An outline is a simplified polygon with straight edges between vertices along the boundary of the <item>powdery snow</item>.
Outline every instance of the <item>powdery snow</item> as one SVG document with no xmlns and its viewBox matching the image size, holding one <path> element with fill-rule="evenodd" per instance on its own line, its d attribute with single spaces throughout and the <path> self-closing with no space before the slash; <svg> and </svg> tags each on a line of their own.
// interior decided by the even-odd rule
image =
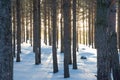
<svg viewBox="0 0 120 80">
<path fill-rule="evenodd" d="M 39 65 L 35 65 L 35 56 L 32 50 L 32 46 L 31 48 L 30 44 L 23 43 L 22 45 L 21 56 L 21 62 L 15 62 L 15 58 L 14 61 L 14 80 L 97 80 L 95 76 L 96 74 L 97 69 L 96 62 L 96 50 L 94 49 L 92 49 L 83 45 L 80 45 L 79 48 L 79 52 L 77 52 L 77 62 L 78 68 L 77 70 L 73 70 L 72 67 L 72 65 L 69 66 L 70 74 L 70 78 L 64 78 L 63 57 L 64 59 L 63 53 L 60 53 L 60 51 L 58 48 L 58 55 L 57 53 L 58 61 L 59 72 L 54 74 L 53 72 L 52 51 L 52 47 L 50 46 L 48 46 L 42 43 L 42 55 L 41 53 L 42 63 Z M 81 59 L 80 60 L 81 56 L 84 56 L 88 58 L 86 59 Z"/>
</svg>

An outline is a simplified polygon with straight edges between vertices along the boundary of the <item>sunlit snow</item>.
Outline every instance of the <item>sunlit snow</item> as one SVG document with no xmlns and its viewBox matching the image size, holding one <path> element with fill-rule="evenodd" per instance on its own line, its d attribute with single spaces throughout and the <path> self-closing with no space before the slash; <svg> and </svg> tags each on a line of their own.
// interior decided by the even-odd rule
<svg viewBox="0 0 120 80">
<path fill-rule="evenodd" d="M 72 67 L 72 65 L 69 66 L 70 74 L 70 78 L 64 78 L 64 74 L 63 61 L 63 53 L 60 53 L 60 51 L 58 48 L 58 55 L 57 53 L 58 61 L 59 72 L 54 74 L 53 72 L 52 51 L 52 47 L 50 46 L 48 46 L 42 43 L 42 51 L 41 49 L 42 53 L 41 56 L 42 60 L 40 65 L 35 65 L 35 56 L 32 50 L 32 46 L 31 48 L 30 44 L 24 43 L 22 44 L 21 57 L 21 62 L 15 62 L 15 58 L 14 61 L 14 80 L 96 80 L 96 68 L 97 70 L 96 61 L 96 50 L 85 46 L 83 45 L 79 45 L 79 52 L 77 52 L 77 62 L 78 68 L 77 70 L 73 70 Z M 88 58 L 86 59 L 81 59 L 81 56 L 84 56 Z"/>
</svg>

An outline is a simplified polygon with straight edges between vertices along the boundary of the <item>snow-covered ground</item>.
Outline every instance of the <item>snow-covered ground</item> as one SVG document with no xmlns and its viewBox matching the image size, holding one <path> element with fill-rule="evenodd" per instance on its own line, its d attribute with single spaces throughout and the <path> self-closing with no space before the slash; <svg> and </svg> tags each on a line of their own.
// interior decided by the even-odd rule
<svg viewBox="0 0 120 80">
<path fill-rule="evenodd" d="M 42 43 L 42 55 L 41 53 L 42 63 L 39 65 L 35 65 L 35 61 L 34 56 L 35 56 L 32 50 L 32 46 L 31 48 L 30 44 L 23 43 L 22 45 L 21 56 L 21 62 L 15 62 L 15 58 L 14 61 L 14 80 L 96 80 L 96 77 L 95 77 L 97 69 L 96 62 L 96 50 L 94 49 L 92 49 L 83 45 L 80 45 L 79 48 L 79 52 L 77 52 L 77 62 L 78 68 L 77 70 L 73 70 L 72 67 L 72 65 L 69 65 L 70 74 L 70 78 L 64 78 L 63 60 L 64 54 L 59 52 L 61 51 L 58 48 L 58 55 L 57 53 L 58 61 L 59 72 L 54 74 L 53 72 L 52 55 L 52 48 L 51 46 L 47 46 Z M 85 56 L 88 58 L 86 59 L 81 59 L 81 56 Z"/>
</svg>

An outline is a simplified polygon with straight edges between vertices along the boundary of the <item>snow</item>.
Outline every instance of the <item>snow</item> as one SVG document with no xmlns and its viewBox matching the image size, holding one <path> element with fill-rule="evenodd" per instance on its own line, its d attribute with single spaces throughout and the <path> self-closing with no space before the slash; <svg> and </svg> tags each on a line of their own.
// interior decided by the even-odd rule
<svg viewBox="0 0 120 80">
<path fill-rule="evenodd" d="M 41 53 L 42 63 L 39 65 L 35 65 L 35 56 L 32 50 L 32 46 L 31 48 L 30 44 L 24 43 L 20 46 L 22 46 L 21 55 L 21 62 L 16 62 L 15 60 L 17 59 L 14 59 L 14 80 L 97 80 L 95 75 L 96 75 L 97 68 L 96 63 L 96 50 L 83 45 L 79 45 L 79 51 L 77 53 L 77 65 L 78 69 L 76 70 L 72 69 L 72 65 L 69 65 L 70 74 L 70 78 L 64 78 L 63 59 L 65 57 L 63 56 L 64 54 L 59 52 L 61 51 L 58 48 L 58 52 L 57 56 L 58 58 L 58 62 L 59 72 L 57 73 L 53 73 L 52 51 L 52 47 L 44 44 L 42 42 L 42 55 Z M 85 56 L 88 58 L 86 59 L 80 59 L 81 56 Z"/>
</svg>

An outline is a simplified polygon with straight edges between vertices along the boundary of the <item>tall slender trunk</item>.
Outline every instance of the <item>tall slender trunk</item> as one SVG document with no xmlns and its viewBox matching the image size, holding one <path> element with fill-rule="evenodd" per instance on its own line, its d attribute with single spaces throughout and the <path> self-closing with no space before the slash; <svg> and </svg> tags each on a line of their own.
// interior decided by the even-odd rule
<svg viewBox="0 0 120 80">
<path fill-rule="evenodd" d="M 35 59 L 35 64 L 37 65 L 41 63 L 41 31 L 40 24 L 41 26 L 40 15 L 40 0 L 34 0 L 33 3 L 33 33 L 34 37 L 33 35 L 34 41 L 33 40 L 34 45 Z"/>
<path fill-rule="evenodd" d="M 61 26 L 60 24 L 61 28 L 61 53 L 65 52 L 64 51 L 64 32 L 63 19 L 63 12 L 62 8 L 63 4 L 63 0 L 61 0 L 61 18 L 60 22 Z"/>
<path fill-rule="evenodd" d="M 17 55 L 16 62 L 20 62 L 20 58 L 21 48 L 21 20 L 20 7 L 20 0 L 17 0 L 16 3 L 16 9 L 17 13 L 16 11 L 17 15 Z"/>
<path fill-rule="evenodd" d="M 76 56 L 76 0 L 73 0 L 73 69 L 77 69 L 77 62 L 76 59 L 77 61 Z"/>
<path fill-rule="evenodd" d="M 33 39 L 33 30 L 32 32 L 33 28 L 33 12 L 32 14 L 33 10 L 33 4 L 32 6 L 33 1 L 31 0 L 30 1 L 30 8 L 31 6 L 30 11 L 30 43 L 32 47 Z"/>
<path fill-rule="evenodd" d="M 83 31 L 82 29 L 83 34 L 82 32 L 83 36 L 82 34 L 83 38 L 83 44 L 85 44 L 85 7 L 83 6 L 85 6 L 83 2 L 82 6 L 83 8 L 82 17 L 83 15 L 82 21 L 83 19 L 83 23 L 82 27 L 83 25 Z"/>
<path fill-rule="evenodd" d="M 89 2 L 88 15 L 88 44 L 90 47 L 91 43 L 91 2 Z"/>
<path fill-rule="evenodd" d="M 56 21 L 57 17 L 57 8 L 56 10 L 57 6 L 56 4 L 57 4 L 56 0 L 52 0 L 52 9 L 51 7 L 52 13 L 52 22 L 53 32 L 52 30 L 53 34 L 52 32 L 53 36 L 53 42 L 52 46 L 53 58 L 53 71 L 54 73 L 58 72 L 58 68 L 57 57 L 57 45 L 56 47 L 57 43 L 57 40 L 56 42 L 57 38 L 56 34 L 57 32 L 57 19 Z"/>
<path fill-rule="evenodd" d="M 47 3 L 46 2 L 48 1 L 44 0 L 44 42 L 47 46 L 47 18 L 45 17 L 47 17 L 46 13 L 47 15 L 46 10 L 47 9 L 46 6 Z"/>
<path fill-rule="evenodd" d="M 69 26 L 70 22 L 69 23 L 70 19 L 69 15 L 70 7 L 70 0 L 63 0 L 63 9 L 64 23 L 64 78 L 68 78 L 70 76 L 69 73 L 69 65 L 70 55 L 69 51 L 70 53 L 69 49 L 70 51 L 69 47 L 70 49 L 69 44 L 70 44 L 69 37 L 70 34 L 69 33 L 70 24 Z"/>
<path fill-rule="evenodd" d="M 91 20 L 92 18 L 91 23 L 91 37 L 92 49 L 94 46 L 94 5 L 92 5 L 92 11 Z"/>
<path fill-rule="evenodd" d="M 68 27 L 69 25 L 68 31 L 69 35 L 68 36 L 68 41 L 69 49 L 68 47 L 69 55 L 69 64 L 72 64 L 72 60 L 71 51 L 71 0 L 69 0 L 69 4 L 68 13 L 68 19 L 69 23 Z"/>
<path fill-rule="evenodd" d="M 120 52 L 120 0 L 118 0 L 118 30 L 117 28 L 118 32 L 118 46 Z"/>
<path fill-rule="evenodd" d="M 51 32 L 52 34 L 51 27 L 51 23 L 50 25 L 51 21 L 51 15 L 50 17 L 51 13 L 50 5 L 49 3 L 48 12 L 48 30 L 49 42 L 50 47 L 52 44 L 52 35 Z"/>
<path fill-rule="evenodd" d="M 12 18 L 13 16 L 13 23 L 12 30 L 13 28 L 12 32 L 13 30 L 12 34 L 13 38 L 12 36 L 12 50 L 14 57 L 16 56 L 15 51 L 16 45 L 15 41 L 16 43 L 15 38 L 16 40 L 16 34 L 15 36 L 16 32 L 16 13 L 15 4 L 15 0 L 12 5 L 12 10 L 13 8 L 12 12 L 13 12 Z"/>
<path fill-rule="evenodd" d="M 21 34 L 21 41 L 22 43 L 25 42 L 25 9 L 24 11 L 25 4 L 24 4 L 21 9 L 21 15 L 22 13 L 21 20 L 21 31 L 22 29 Z M 23 0 L 21 1 L 24 2 Z"/>
</svg>

